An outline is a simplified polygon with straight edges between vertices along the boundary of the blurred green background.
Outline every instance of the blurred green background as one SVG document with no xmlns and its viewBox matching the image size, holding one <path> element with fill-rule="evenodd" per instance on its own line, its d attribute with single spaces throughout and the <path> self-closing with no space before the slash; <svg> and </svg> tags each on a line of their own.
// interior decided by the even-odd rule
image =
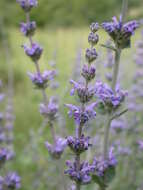
<svg viewBox="0 0 143 190">
<path fill-rule="evenodd" d="M 67 0 L 39 0 L 39 6 L 35 9 L 32 12 L 32 18 L 37 20 L 38 24 L 41 26 L 49 25 L 58 26 L 79 26 L 88 24 L 95 20 L 100 21 L 106 20 L 108 19 L 115 14 L 115 15 L 119 14 L 121 7 L 122 0 Z M 22 12 L 18 5 L 17 6 L 16 0 L 0 0 L 0 15 L 4 15 L 6 24 L 9 24 L 13 26 L 17 26 L 20 20 L 24 20 L 24 17 Z M 143 10 L 142 12 L 143 1 L 141 0 L 129 0 L 129 10 L 128 15 L 130 18 L 134 18 L 134 17 L 138 18 L 143 17 Z"/>
<path fill-rule="evenodd" d="M 8 41 L 8 45 L 10 56 L 10 60 L 13 65 L 14 73 L 14 108 L 16 117 L 14 131 L 15 136 L 14 141 L 16 156 L 14 162 L 9 166 L 18 172 L 22 178 L 22 190 L 30 190 L 34 189 L 43 190 L 58 190 L 55 184 L 51 183 L 58 172 L 57 168 L 53 168 L 53 164 L 43 143 L 50 137 L 48 126 L 44 131 L 44 135 L 34 142 L 33 139 L 37 138 L 37 131 L 41 126 L 42 122 L 42 118 L 39 113 L 38 107 L 42 97 L 40 93 L 33 88 L 32 84 L 27 75 L 27 71 L 34 71 L 34 67 L 30 59 L 26 57 L 22 48 L 21 45 L 28 41 L 22 35 L 19 30 L 19 24 L 21 21 L 25 21 L 25 15 L 15 0 L 0 0 L 0 17 L 4 21 L 1 29 L 4 29 Z M 55 129 L 59 132 L 61 127 L 63 131 L 61 135 L 72 133 L 74 128 L 73 121 L 67 118 L 67 110 L 63 107 L 64 103 L 69 103 L 74 101 L 72 97 L 69 96 L 69 80 L 72 76 L 73 69 L 75 69 L 75 62 L 79 48 L 81 48 L 83 60 L 85 50 L 88 46 L 88 42 L 87 39 L 89 31 L 89 24 L 93 21 L 100 22 L 104 20 L 109 20 L 112 16 L 120 14 L 122 0 L 43 0 L 39 0 L 39 6 L 33 9 L 31 15 L 32 19 L 37 21 L 39 28 L 34 38 L 37 41 L 43 46 L 44 52 L 40 64 L 42 69 L 51 67 L 48 64 L 51 59 L 53 59 L 53 52 L 57 51 L 56 62 L 57 68 L 59 73 L 56 79 L 60 83 L 60 88 L 54 91 L 47 89 L 48 98 L 53 94 L 58 96 L 60 100 L 60 111 L 66 121 Z M 122 56 L 121 63 L 122 71 L 124 71 L 123 76 L 126 76 L 127 81 L 123 80 L 123 86 L 129 88 L 131 84 L 131 80 L 133 76 L 134 72 L 133 55 L 135 51 L 135 40 L 140 38 L 140 34 L 138 31 L 132 40 L 132 48 L 125 50 Z M 143 18 L 143 0 L 129 0 L 129 6 L 128 19 L 135 18 Z M 6 88 L 7 82 L 7 66 L 5 54 L 2 44 L 2 35 L 0 41 L 0 79 L 2 79 Z M 99 31 L 100 43 L 104 43 L 108 38 L 104 31 Z M 127 190 L 125 185 L 120 183 L 119 179 L 118 189 L 115 184 L 116 190 Z M 103 53 L 102 59 L 105 60 L 105 50 L 99 46 L 98 51 L 102 51 Z M 37 189 L 35 186 L 35 180 L 39 180 L 41 180 Z M 103 76 L 103 62 L 101 62 L 101 72 Z M 42 177 L 43 171 L 49 172 Z M 122 176 L 122 181 L 126 180 L 126 176 Z M 33 130 L 34 134 L 32 139 L 32 138 Z"/>
</svg>

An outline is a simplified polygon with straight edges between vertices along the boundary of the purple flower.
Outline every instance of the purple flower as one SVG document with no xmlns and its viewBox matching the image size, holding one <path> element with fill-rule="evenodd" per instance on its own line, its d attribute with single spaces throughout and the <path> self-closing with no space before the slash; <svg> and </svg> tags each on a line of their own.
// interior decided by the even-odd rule
<svg viewBox="0 0 143 190">
<path fill-rule="evenodd" d="M 91 31 L 94 33 L 98 31 L 99 29 L 99 24 L 97 23 L 92 23 L 90 26 Z"/>
<path fill-rule="evenodd" d="M 43 51 L 43 47 L 42 49 L 39 44 L 35 43 L 34 44 L 33 42 L 32 47 L 27 47 L 26 45 L 22 46 L 24 47 L 24 50 L 27 56 L 31 57 L 31 58 L 34 62 L 40 59 L 41 55 Z"/>
<path fill-rule="evenodd" d="M 112 90 L 107 84 L 103 84 L 103 83 L 99 81 L 100 82 L 96 82 L 95 87 L 95 96 L 97 97 L 99 101 L 99 105 L 103 107 L 106 111 L 112 111 L 113 109 L 117 109 L 121 104 L 124 100 L 127 95 L 127 92 L 122 91 L 118 88 L 116 88 L 116 92 L 114 95 L 114 92 Z"/>
<path fill-rule="evenodd" d="M 51 71 L 45 70 L 42 74 L 40 73 L 33 73 L 35 74 L 28 72 L 28 74 L 31 80 L 35 85 L 37 88 L 46 88 L 48 85 L 48 81 L 53 79 L 53 78 L 55 75 L 55 71 Z"/>
<path fill-rule="evenodd" d="M 55 144 L 51 145 L 53 144 L 51 144 L 47 141 L 46 140 L 45 145 L 48 150 L 48 151 L 53 158 L 58 159 L 60 158 L 63 152 L 67 145 L 67 140 L 62 138 L 57 138 Z"/>
<path fill-rule="evenodd" d="M 65 170 L 65 174 L 69 175 L 70 178 L 74 181 L 78 182 L 80 184 L 85 184 L 83 185 L 90 183 L 92 179 L 91 176 L 91 175 L 94 171 L 94 167 L 87 162 L 82 162 L 79 167 L 75 161 L 74 162 L 70 161 L 67 161 L 66 164 L 69 167 L 67 168 L 69 169 Z"/>
<path fill-rule="evenodd" d="M 99 36 L 98 35 L 93 33 L 94 32 L 91 32 L 88 37 L 88 42 L 93 46 L 97 44 L 99 40 Z"/>
<path fill-rule="evenodd" d="M 48 105 L 43 104 L 45 103 L 41 104 L 40 105 L 40 111 L 41 115 L 45 116 L 43 117 L 48 117 L 51 121 L 56 119 L 57 117 L 57 115 L 59 107 L 57 103 L 55 102 L 53 98 L 50 98 Z"/>
<path fill-rule="evenodd" d="M 102 26 L 104 30 L 108 33 L 118 46 L 120 48 L 127 48 L 130 44 L 130 39 L 132 35 L 133 35 L 135 30 L 139 27 L 139 23 L 136 20 L 128 22 L 124 24 L 122 22 L 121 16 L 119 22 L 116 17 L 113 17 L 111 22 L 106 22 L 102 23 Z"/>
<path fill-rule="evenodd" d="M 12 190 L 19 189 L 21 185 L 21 178 L 18 176 L 16 172 L 9 172 L 5 178 L 4 179 L 4 186 L 6 186 L 7 190 Z"/>
<path fill-rule="evenodd" d="M 80 102 L 84 103 L 89 102 L 92 98 L 94 94 L 94 89 L 92 88 L 85 87 L 85 85 L 83 85 L 72 80 L 69 82 L 73 85 L 73 89 L 71 90 L 71 94 L 72 96 L 75 92 L 76 91 L 78 96 L 80 100 Z"/>
<path fill-rule="evenodd" d="M 3 101 L 3 100 L 5 96 L 4 94 L 0 94 L 0 102 Z"/>
<path fill-rule="evenodd" d="M 26 36 L 32 36 L 34 33 L 36 29 L 36 22 L 34 21 L 26 23 L 21 23 L 20 27 L 21 25 L 21 32 Z"/>
<path fill-rule="evenodd" d="M 77 154 L 80 154 L 85 151 L 88 150 L 89 146 L 91 146 L 90 142 L 88 141 L 90 141 L 90 137 L 84 137 L 84 135 L 83 135 L 79 138 L 78 138 L 70 136 L 67 138 L 67 143 L 71 150 Z"/>
<path fill-rule="evenodd" d="M 17 1 L 20 5 L 22 9 L 26 12 L 29 12 L 32 8 L 37 6 L 38 3 L 37 0 L 17 0 Z"/>
<path fill-rule="evenodd" d="M 131 155 L 132 152 L 130 148 L 128 147 L 123 147 L 119 145 L 118 148 L 118 154 L 121 155 L 125 155 L 123 156 L 130 155 Z"/>
<path fill-rule="evenodd" d="M 110 73 L 106 73 L 105 76 L 108 81 L 112 81 L 112 74 Z"/>
<path fill-rule="evenodd" d="M 117 160 L 113 152 L 114 151 L 114 147 L 111 147 L 109 151 L 108 160 L 108 165 L 111 166 L 116 166 L 117 164 Z"/>
<path fill-rule="evenodd" d="M 143 150 L 143 140 L 138 140 L 137 144 L 139 145 L 139 149 L 142 150 Z"/>
<path fill-rule="evenodd" d="M 88 82 L 92 80 L 93 79 L 94 79 L 96 72 L 96 70 L 94 66 L 83 65 L 82 72 L 81 74 Z"/>
<path fill-rule="evenodd" d="M 0 167 L 2 167 L 4 163 L 8 160 L 7 158 L 8 154 L 8 150 L 5 148 L 0 148 Z"/>
<path fill-rule="evenodd" d="M 68 113 L 71 118 L 73 116 L 75 121 L 78 126 L 83 125 L 84 125 L 90 120 L 96 117 L 96 113 L 95 110 L 94 110 L 97 104 L 95 103 L 93 103 L 88 106 L 86 106 L 84 112 L 80 107 L 70 104 L 65 104 L 65 106 L 69 108 L 69 112 Z"/>
<path fill-rule="evenodd" d="M 111 167 L 115 167 L 117 165 L 117 161 L 115 155 L 113 153 L 114 148 L 112 146 L 109 151 L 108 157 L 105 161 L 103 157 L 96 158 L 95 156 L 93 163 L 93 167 L 95 167 L 96 175 L 100 177 L 102 177 L 100 176 L 104 177 L 106 171 Z"/>
<path fill-rule="evenodd" d="M 90 63 L 97 59 L 98 54 L 97 53 L 95 48 L 91 48 L 93 49 L 86 49 L 86 51 L 85 55 L 86 59 L 88 62 L 89 63 Z"/>
<path fill-rule="evenodd" d="M 127 126 L 126 122 L 121 119 L 117 119 L 119 120 L 113 120 L 111 124 L 111 129 L 114 129 L 115 131 L 120 132 L 125 129 L 127 128 Z"/>
</svg>

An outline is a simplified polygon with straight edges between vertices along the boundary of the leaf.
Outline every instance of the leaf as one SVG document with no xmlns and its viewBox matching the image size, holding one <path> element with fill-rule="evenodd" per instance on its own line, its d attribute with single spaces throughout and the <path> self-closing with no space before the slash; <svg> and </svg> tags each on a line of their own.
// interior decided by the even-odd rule
<svg viewBox="0 0 143 190">
<path fill-rule="evenodd" d="M 116 51 L 116 48 L 113 46 L 109 45 L 101 44 L 102 47 L 113 50 L 114 51 Z"/>
<path fill-rule="evenodd" d="M 109 167 L 105 172 L 105 177 L 104 178 L 105 184 L 108 184 L 112 182 L 116 174 L 115 167 Z"/>
<path fill-rule="evenodd" d="M 106 188 L 106 186 L 104 182 L 103 177 L 97 176 L 98 175 L 93 175 L 92 177 L 93 181 L 97 184 L 102 188 Z"/>
</svg>

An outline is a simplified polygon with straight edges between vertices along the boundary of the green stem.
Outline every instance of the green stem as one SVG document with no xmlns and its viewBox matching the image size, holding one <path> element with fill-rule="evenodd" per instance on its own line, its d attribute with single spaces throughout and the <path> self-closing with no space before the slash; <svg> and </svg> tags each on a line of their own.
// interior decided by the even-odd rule
<svg viewBox="0 0 143 190">
<path fill-rule="evenodd" d="M 118 77 L 119 67 L 121 52 L 121 49 L 118 49 L 118 47 L 115 53 L 115 62 L 113 70 L 113 75 L 112 86 L 111 84 L 112 89 L 114 92 L 115 93 L 117 81 Z"/>
<path fill-rule="evenodd" d="M 123 0 L 122 7 L 122 14 L 121 12 L 122 18 L 122 22 L 126 21 L 125 20 L 128 8 L 128 0 Z"/>
</svg>

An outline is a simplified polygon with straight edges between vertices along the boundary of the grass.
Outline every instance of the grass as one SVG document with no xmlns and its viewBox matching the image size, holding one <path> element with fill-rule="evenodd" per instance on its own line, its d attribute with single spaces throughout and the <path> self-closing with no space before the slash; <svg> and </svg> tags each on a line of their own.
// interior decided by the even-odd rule
<svg viewBox="0 0 143 190">
<path fill-rule="evenodd" d="M 15 123 L 14 133 L 15 137 L 14 141 L 16 153 L 16 158 L 13 165 L 11 167 L 16 169 L 22 177 L 23 184 L 22 185 L 22 190 L 31 190 L 31 181 L 33 177 L 35 171 L 37 171 L 38 166 L 33 162 L 32 157 L 32 152 L 26 152 L 31 148 L 29 144 L 31 138 L 30 133 L 31 129 L 36 132 L 41 125 L 42 119 L 38 111 L 38 106 L 42 98 L 40 92 L 36 91 L 33 87 L 27 75 L 27 71 L 34 71 L 34 66 L 30 59 L 26 57 L 22 48 L 21 49 L 21 44 L 25 43 L 26 39 L 22 36 L 18 29 L 10 28 L 9 31 L 9 41 L 11 49 L 11 61 L 13 65 L 14 71 L 15 82 L 14 89 L 14 106 L 16 118 Z M 79 29 L 67 29 L 49 30 L 47 29 L 39 30 L 34 38 L 44 47 L 44 53 L 40 61 L 40 65 L 42 69 L 46 68 L 50 68 L 48 64 L 52 57 L 54 51 L 57 50 L 57 59 L 56 57 L 57 68 L 59 72 L 57 79 L 60 84 L 60 88 L 55 91 L 47 90 L 47 93 L 49 97 L 53 94 L 57 94 L 61 101 L 61 112 L 67 115 L 66 111 L 63 105 L 66 102 L 70 102 L 73 100 L 69 97 L 69 93 L 67 90 L 69 86 L 69 80 L 72 75 L 72 71 L 74 67 L 76 54 L 79 44 L 81 44 L 83 55 L 87 46 L 88 48 L 87 38 L 89 31 L 87 28 L 83 28 Z M 122 83 L 124 87 L 129 87 L 131 84 L 131 77 L 133 76 L 134 70 L 133 57 L 135 50 L 134 44 L 135 40 L 139 38 L 139 31 L 133 38 L 133 45 L 131 49 L 125 50 L 122 55 L 121 64 L 121 70 L 124 77 L 123 78 Z M 50 138 L 48 127 L 47 126 L 44 136 L 40 139 L 40 143 L 37 145 L 38 152 L 41 156 L 39 162 L 44 168 L 47 163 L 45 162 L 44 158 L 48 158 L 47 152 L 44 146 L 44 141 L 48 138 Z M 7 78 L 7 69 L 4 57 L 1 53 L 0 73 L 0 77 L 6 84 Z M 108 36 L 102 31 L 100 33 L 100 43 L 104 43 Z M 65 117 L 67 122 L 66 124 L 67 130 L 73 131 L 72 126 L 74 124 Z M 100 72 L 103 73 L 104 71 L 103 66 Z M 103 49 L 99 45 L 98 50 Z M 102 58 L 103 60 L 105 56 L 104 52 Z M 44 190 L 44 186 L 39 189 Z"/>
</svg>

